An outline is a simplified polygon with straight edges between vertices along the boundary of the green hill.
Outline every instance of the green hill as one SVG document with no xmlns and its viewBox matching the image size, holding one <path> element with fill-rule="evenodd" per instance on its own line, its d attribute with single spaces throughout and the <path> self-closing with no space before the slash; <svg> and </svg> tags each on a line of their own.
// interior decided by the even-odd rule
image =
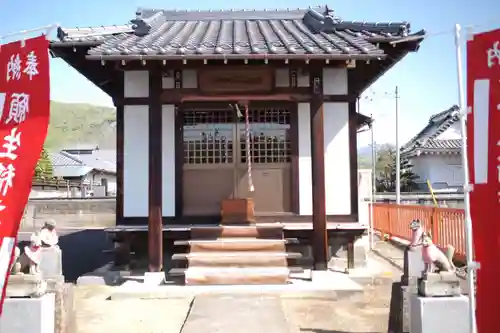
<svg viewBox="0 0 500 333">
<path fill-rule="evenodd" d="M 49 130 L 45 145 L 48 148 L 62 148 L 76 143 L 87 144 L 98 144 L 101 148 L 114 149 L 116 140 L 116 111 L 114 108 L 77 103 L 66 103 L 51 101 L 51 112 Z"/>
</svg>

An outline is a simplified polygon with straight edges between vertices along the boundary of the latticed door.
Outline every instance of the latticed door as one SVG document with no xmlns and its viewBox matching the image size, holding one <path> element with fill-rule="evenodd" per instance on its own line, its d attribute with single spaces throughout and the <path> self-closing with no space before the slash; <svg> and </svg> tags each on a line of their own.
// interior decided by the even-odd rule
<svg viewBox="0 0 500 333">
<path fill-rule="evenodd" d="M 255 210 L 262 213 L 285 212 L 290 211 L 291 175 L 291 163 L 290 110 L 278 107 L 249 107 L 249 146 L 246 139 L 244 109 L 239 112 L 228 106 L 227 108 L 212 108 L 207 106 L 194 108 L 183 107 L 183 130 L 184 152 L 183 183 L 184 215 L 216 215 L 220 213 L 220 204 L 223 199 L 233 197 L 253 197 L 255 201 Z M 249 191 L 248 173 L 251 173 L 255 192 Z M 247 147 L 250 151 L 251 170 L 249 170 L 247 155 Z"/>
<path fill-rule="evenodd" d="M 260 213 L 266 213 L 287 212 L 291 211 L 291 161 L 292 157 L 291 142 L 291 117 L 289 108 L 279 107 L 253 107 L 248 108 L 249 136 L 249 147 L 247 147 L 245 128 L 245 117 L 238 117 L 237 130 L 239 134 L 239 143 L 236 156 L 236 164 L 238 171 L 238 194 L 242 197 L 254 197 L 256 211 Z M 250 172 L 255 192 L 250 192 L 248 178 Z M 250 171 L 247 159 L 247 149 L 250 149 Z"/>
<path fill-rule="evenodd" d="M 235 185 L 234 187 L 236 154 L 235 137 L 236 133 L 234 129 L 236 120 L 235 113 L 229 106 L 225 109 L 205 107 L 189 108 L 183 108 L 183 131 L 184 153 L 183 182 L 184 215 L 216 215 L 220 213 L 221 200 L 235 195 Z"/>
</svg>

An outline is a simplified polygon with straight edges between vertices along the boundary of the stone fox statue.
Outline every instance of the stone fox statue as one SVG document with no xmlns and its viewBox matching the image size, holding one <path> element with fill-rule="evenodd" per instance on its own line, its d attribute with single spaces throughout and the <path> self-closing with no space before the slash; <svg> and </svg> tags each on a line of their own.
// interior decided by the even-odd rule
<svg viewBox="0 0 500 333">
<path fill-rule="evenodd" d="M 434 268 L 437 268 L 438 272 L 452 272 L 456 269 L 452 261 L 455 249 L 450 245 L 447 246 L 446 254 L 441 251 L 433 242 L 431 238 L 427 234 L 423 234 L 422 239 L 422 257 L 425 264 L 425 271 L 428 273 L 433 273 Z"/>
<path fill-rule="evenodd" d="M 421 224 L 421 220 L 415 219 L 410 224 L 410 228 L 412 232 L 411 242 L 410 243 L 409 247 L 414 247 L 422 244 L 423 229 Z"/>
<path fill-rule="evenodd" d="M 30 274 L 39 274 L 40 254 L 41 241 L 38 233 L 33 233 L 31 236 L 31 245 L 24 248 L 24 253 L 21 252 L 18 246 L 15 247 L 14 252 L 14 256 L 11 268 L 11 274 L 21 274 L 26 271 Z"/>
</svg>

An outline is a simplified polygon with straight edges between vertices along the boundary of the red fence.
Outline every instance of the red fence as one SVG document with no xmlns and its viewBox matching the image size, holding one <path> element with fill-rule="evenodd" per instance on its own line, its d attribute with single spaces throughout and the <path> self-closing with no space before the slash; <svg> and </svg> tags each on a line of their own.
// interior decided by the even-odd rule
<svg viewBox="0 0 500 333">
<path fill-rule="evenodd" d="M 429 206 L 411 205 L 403 205 L 376 203 L 373 206 L 374 229 L 391 237 L 396 237 L 407 240 L 411 238 L 410 222 L 415 219 L 419 219 L 424 227 L 424 230 L 431 232 L 434 243 L 440 248 L 444 248 L 448 245 L 454 246 L 457 258 L 461 259 L 465 259 L 465 241 L 464 218 L 464 209 L 441 208 L 437 208 Z"/>
</svg>

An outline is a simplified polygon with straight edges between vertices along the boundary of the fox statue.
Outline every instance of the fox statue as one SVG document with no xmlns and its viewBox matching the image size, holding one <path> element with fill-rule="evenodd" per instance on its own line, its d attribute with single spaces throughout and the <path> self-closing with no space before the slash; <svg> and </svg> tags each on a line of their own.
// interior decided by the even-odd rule
<svg viewBox="0 0 500 333">
<path fill-rule="evenodd" d="M 446 254 L 441 251 L 433 242 L 431 238 L 427 234 L 423 234 L 422 239 L 422 257 L 425 264 L 425 272 L 429 273 L 433 273 L 435 268 L 440 272 L 452 272 L 456 270 L 456 268 L 452 261 L 455 250 L 451 245 L 448 244 Z"/>
<path fill-rule="evenodd" d="M 415 247 L 422 244 L 423 229 L 422 226 L 421 221 L 417 219 L 414 219 L 410 224 L 410 228 L 412 232 L 412 234 L 411 241 L 409 246 L 411 247 Z"/>
</svg>

